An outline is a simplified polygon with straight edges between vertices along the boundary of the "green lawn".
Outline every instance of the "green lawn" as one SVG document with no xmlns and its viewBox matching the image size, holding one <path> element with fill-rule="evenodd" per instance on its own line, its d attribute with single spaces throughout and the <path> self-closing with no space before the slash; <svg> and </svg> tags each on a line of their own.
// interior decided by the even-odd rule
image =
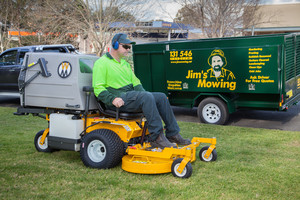
<svg viewBox="0 0 300 200">
<path fill-rule="evenodd" d="M 256 199 L 300 199 L 300 132 L 296 132 L 224 126 L 219 126 L 180 122 L 181 132 L 184 137 L 217 137 L 217 148 L 218 158 L 216 162 L 204 163 L 198 158 L 192 165 L 194 174 L 188 179 L 174 178 L 171 173 L 159 175 L 145 175 L 133 174 L 123 171 L 120 165 L 115 168 L 107 170 L 101 170 L 86 168 L 81 161 L 78 152 L 58 151 L 51 154 L 36 152 L 33 142 L 35 133 L 47 127 L 47 122 L 41 118 L 29 116 L 14 116 L 15 108 L 0 107 L 0 199 L 6 200 L 11 199 L 119 199 Z"/>
</svg>

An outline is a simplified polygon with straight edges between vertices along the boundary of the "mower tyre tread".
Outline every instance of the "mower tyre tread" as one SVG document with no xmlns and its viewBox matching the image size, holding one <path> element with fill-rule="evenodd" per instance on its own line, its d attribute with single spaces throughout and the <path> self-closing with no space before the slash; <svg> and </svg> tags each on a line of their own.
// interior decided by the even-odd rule
<svg viewBox="0 0 300 200">
<path fill-rule="evenodd" d="M 183 158 L 179 158 L 175 160 L 174 160 L 172 164 L 171 169 L 172 174 L 174 177 L 183 178 L 189 178 L 192 174 L 192 170 L 193 172 L 192 166 L 190 162 L 188 162 L 184 169 L 185 170 L 181 173 L 183 174 L 178 174 L 180 173 L 176 171 L 179 166 L 183 160 Z"/>
<path fill-rule="evenodd" d="M 209 158 L 208 159 L 204 158 L 204 156 L 206 153 L 206 152 L 209 148 L 209 146 L 206 146 L 202 148 L 199 153 L 199 157 L 201 161 L 207 162 L 216 161 L 217 159 L 217 154 L 216 149 L 213 150 Z"/>
<path fill-rule="evenodd" d="M 80 149 L 80 156 L 82 160 L 83 163 L 88 167 L 94 168 L 105 169 L 112 168 L 118 165 L 121 161 L 124 154 L 124 145 L 122 141 L 116 133 L 110 130 L 106 129 L 98 129 L 89 133 L 85 136 L 83 138 Z M 88 145 L 94 140 L 98 140 L 102 142 L 105 146 L 106 150 L 106 155 L 103 161 L 98 162 L 94 162 L 89 158 L 87 150 L 88 149 Z"/>
</svg>

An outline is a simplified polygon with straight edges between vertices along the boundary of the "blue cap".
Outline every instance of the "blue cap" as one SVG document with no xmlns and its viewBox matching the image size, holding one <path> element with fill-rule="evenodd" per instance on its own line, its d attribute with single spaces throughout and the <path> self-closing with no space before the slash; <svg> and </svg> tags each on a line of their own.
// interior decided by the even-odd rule
<svg viewBox="0 0 300 200">
<path fill-rule="evenodd" d="M 119 33 L 115 35 L 112 40 L 112 44 L 114 44 L 116 42 L 126 44 L 134 44 L 136 43 L 128 39 L 127 34 L 121 33 Z"/>
</svg>

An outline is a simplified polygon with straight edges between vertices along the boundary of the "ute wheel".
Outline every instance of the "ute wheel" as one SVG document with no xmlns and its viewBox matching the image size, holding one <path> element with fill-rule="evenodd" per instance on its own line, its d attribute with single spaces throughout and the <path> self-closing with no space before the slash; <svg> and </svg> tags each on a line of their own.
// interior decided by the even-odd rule
<svg viewBox="0 0 300 200">
<path fill-rule="evenodd" d="M 205 158 L 204 156 L 206 153 L 209 147 L 210 146 L 206 146 L 204 147 L 200 150 L 199 155 L 200 160 L 207 162 L 216 161 L 217 157 L 217 153 L 215 149 L 213 150 L 209 157 L 210 158 Z"/>
<path fill-rule="evenodd" d="M 37 151 L 42 152 L 53 152 L 53 148 L 52 150 L 48 145 L 48 136 L 46 136 L 45 140 L 43 145 L 40 144 L 40 141 L 44 132 L 44 130 L 42 130 L 38 132 L 35 137 L 34 140 L 35 147 Z"/>
<path fill-rule="evenodd" d="M 110 168 L 114 167 L 120 163 L 124 153 L 123 147 L 123 143 L 117 134 L 110 130 L 104 129 L 99 129 L 91 132 L 84 136 L 83 140 L 81 144 L 80 152 L 80 156 L 84 164 L 88 167 L 103 169 Z"/>
<path fill-rule="evenodd" d="M 192 174 L 192 166 L 190 162 L 188 162 L 184 169 L 182 173 L 180 174 L 177 170 L 180 165 L 181 161 L 182 163 L 183 158 L 179 158 L 174 161 L 173 162 L 171 168 L 172 173 L 174 177 L 185 178 L 189 178 Z"/>
<path fill-rule="evenodd" d="M 200 103 L 197 110 L 198 117 L 199 117 L 201 122 L 209 124 L 225 124 L 227 121 L 229 117 L 229 113 L 226 105 L 223 101 L 218 98 L 213 97 L 209 97 L 200 102 Z"/>
</svg>

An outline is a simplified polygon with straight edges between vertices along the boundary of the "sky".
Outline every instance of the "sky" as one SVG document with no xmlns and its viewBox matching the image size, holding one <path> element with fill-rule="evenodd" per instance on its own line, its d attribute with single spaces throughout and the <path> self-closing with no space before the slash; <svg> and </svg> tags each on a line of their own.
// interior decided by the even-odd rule
<svg viewBox="0 0 300 200">
<path fill-rule="evenodd" d="M 181 7 L 181 5 L 177 3 L 173 3 L 175 2 L 172 0 L 158 0 L 160 1 L 156 1 L 155 6 L 151 6 L 153 7 L 147 12 L 149 12 L 145 19 L 144 20 L 144 21 L 157 20 L 162 20 L 170 22 L 174 21 L 173 20 L 176 16 L 177 12 Z M 262 3 L 265 4 L 279 4 L 296 3 L 300 3 L 300 0 L 262 0 Z"/>
</svg>

